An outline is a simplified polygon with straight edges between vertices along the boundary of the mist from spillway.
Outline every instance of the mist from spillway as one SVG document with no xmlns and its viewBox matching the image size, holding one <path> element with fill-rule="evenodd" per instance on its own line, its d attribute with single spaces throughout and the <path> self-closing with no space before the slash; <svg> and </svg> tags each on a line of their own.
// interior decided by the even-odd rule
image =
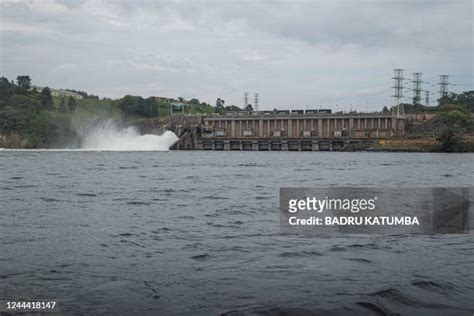
<svg viewBox="0 0 474 316">
<path fill-rule="evenodd" d="M 173 132 L 167 131 L 161 135 L 148 134 L 140 135 L 136 128 L 133 127 L 121 128 L 112 122 L 108 121 L 81 131 L 81 150 L 88 150 L 121 151 L 168 151 L 170 147 L 174 145 L 179 139 Z"/>
</svg>

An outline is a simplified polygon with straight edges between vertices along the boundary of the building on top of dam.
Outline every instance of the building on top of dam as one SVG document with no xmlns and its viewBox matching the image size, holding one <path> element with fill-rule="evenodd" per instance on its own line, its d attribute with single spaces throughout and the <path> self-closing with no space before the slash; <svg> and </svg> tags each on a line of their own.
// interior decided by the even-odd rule
<svg viewBox="0 0 474 316">
<path fill-rule="evenodd" d="M 341 113 L 331 114 L 299 114 L 291 113 L 289 114 L 271 114 L 235 115 L 207 116 L 203 117 L 202 138 L 317 138 L 327 139 L 344 138 L 352 138 L 357 139 L 372 138 L 376 139 L 381 138 L 387 138 L 395 136 L 403 136 L 404 132 L 404 120 L 398 119 L 390 114 L 381 113 L 367 114 L 347 114 Z"/>
<path fill-rule="evenodd" d="M 202 116 L 193 124 L 196 131 L 190 133 L 177 145 L 177 149 L 232 150 L 304 150 L 308 151 L 319 150 L 346 150 L 350 144 L 367 143 L 386 138 L 404 136 L 405 132 L 405 117 L 398 118 L 390 113 L 345 113 L 341 112 L 333 113 L 330 109 L 320 110 L 265 111 L 250 113 L 229 113 L 222 115 L 210 115 Z"/>
</svg>

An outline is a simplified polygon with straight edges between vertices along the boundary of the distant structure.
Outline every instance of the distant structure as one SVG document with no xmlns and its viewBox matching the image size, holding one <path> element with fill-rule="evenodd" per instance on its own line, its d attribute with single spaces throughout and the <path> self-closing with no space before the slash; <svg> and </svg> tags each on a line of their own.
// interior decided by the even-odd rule
<svg viewBox="0 0 474 316">
<path fill-rule="evenodd" d="M 422 92 L 421 86 L 422 82 L 421 77 L 422 77 L 422 73 L 416 72 L 414 73 L 413 74 L 413 105 L 416 106 L 416 105 L 421 103 L 421 90 Z"/>
<path fill-rule="evenodd" d="M 258 112 L 259 110 L 258 102 L 259 100 L 259 95 L 260 94 L 256 93 L 254 95 L 254 102 L 255 108 L 254 110 Z"/>
<path fill-rule="evenodd" d="M 248 102 L 249 93 L 248 92 L 244 92 L 244 104 L 243 109 L 245 109 L 249 103 Z"/>
<path fill-rule="evenodd" d="M 405 79 L 403 76 L 404 70 L 402 69 L 394 69 L 394 76 L 395 77 L 391 78 L 395 80 L 395 83 L 393 87 L 394 89 L 394 96 L 393 94 L 394 101 L 393 114 L 397 116 L 397 118 L 398 118 L 404 115 L 404 109 L 402 105 L 401 106 L 403 95 L 403 80 Z"/>
<path fill-rule="evenodd" d="M 425 106 L 428 107 L 430 106 L 430 91 L 426 90 L 425 93 Z"/>
<path fill-rule="evenodd" d="M 441 97 L 445 97 L 448 93 L 448 89 L 449 81 L 448 83 L 449 77 L 449 75 L 440 75 L 440 83 L 439 81 L 440 88 L 439 92 Z"/>
<path fill-rule="evenodd" d="M 52 96 L 63 97 L 72 97 L 76 99 L 82 99 L 84 98 L 83 95 L 70 91 L 62 89 L 49 88 Z M 33 85 L 32 88 L 33 89 L 39 92 L 41 92 L 44 87 L 40 86 Z"/>
</svg>

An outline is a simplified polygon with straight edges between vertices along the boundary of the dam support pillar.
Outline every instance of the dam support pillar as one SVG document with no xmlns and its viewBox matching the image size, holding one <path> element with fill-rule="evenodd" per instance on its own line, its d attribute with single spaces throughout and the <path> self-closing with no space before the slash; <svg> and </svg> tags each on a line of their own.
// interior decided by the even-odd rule
<svg viewBox="0 0 474 316">
<path fill-rule="evenodd" d="M 249 151 L 255 150 L 253 148 L 253 141 L 249 140 L 245 140 L 243 141 L 242 142 L 242 150 Z"/>
<path fill-rule="evenodd" d="M 224 141 L 224 150 L 230 150 L 231 149 L 230 146 L 230 141 Z"/>
<path fill-rule="evenodd" d="M 261 151 L 266 151 L 270 150 L 270 145 L 269 141 L 257 141 L 258 150 Z"/>
<path fill-rule="evenodd" d="M 287 142 L 287 150 L 292 151 L 300 151 L 301 149 L 300 147 L 301 145 L 299 140 L 290 140 L 288 141 Z"/>
<path fill-rule="evenodd" d="M 241 142 L 237 140 L 238 141 L 230 141 L 230 150 L 241 150 Z"/>
</svg>

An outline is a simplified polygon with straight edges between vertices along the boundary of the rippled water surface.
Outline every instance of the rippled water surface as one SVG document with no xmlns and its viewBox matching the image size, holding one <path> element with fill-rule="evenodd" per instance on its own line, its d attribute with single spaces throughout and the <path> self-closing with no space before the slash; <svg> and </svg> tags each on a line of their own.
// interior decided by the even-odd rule
<svg viewBox="0 0 474 316">
<path fill-rule="evenodd" d="M 278 194 L 281 186 L 472 186 L 474 170 L 472 154 L 345 153 L 241 152 L 102 152 L 0 151 L 0 299 L 56 299 L 62 313 L 184 315 L 241 315 L 336 314 L 357 313 L 363 315 L 394 313 L 424 315 L 472 315 L 474 308 L 474 235 L 393 236 L 341 236 L 319 237 L 281 235 L 279 231 Z"/>
</svg>

